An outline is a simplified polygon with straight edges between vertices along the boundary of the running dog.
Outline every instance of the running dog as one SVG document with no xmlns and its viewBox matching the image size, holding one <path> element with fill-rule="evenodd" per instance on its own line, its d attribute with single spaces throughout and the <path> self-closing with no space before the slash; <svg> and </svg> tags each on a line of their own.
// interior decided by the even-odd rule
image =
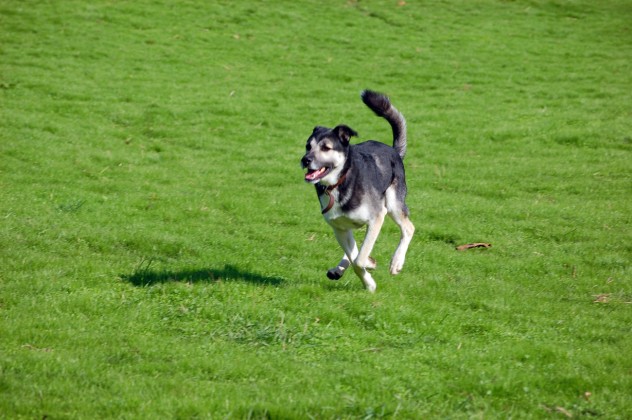
<svg viewBox="0 0 632 420">
<path fill-rule="evenodd" d="M 366 89 L 361 95 L 363 102 L 378 116 L 387 120 L 391 126 L 393 134 L 393 147 L 371 140 L 355 145 L 350 144 L 351 137 L 359 135 L 347 125 L 339 125 L 331 129 L 320 126 L 315 127 L 306 144 L 306 152 L 301 161 L 301 165 L 306 170 L 305 181 L 315 186 L 320 203 L 323 217 L 333 229 L 336 238 L 345 253 L 337 266 L 328 270 L 327 277 L 332 280 L 339 280 L 350 265 L 368 291 L 374 292 L 377 285 L 368 270 L 376 268 L 376 263 L 370 255 L 387 214 L 394 220 L 401 230 L 401 239 L 390 263 L 390 271 L 394 276 L 402 270 L 407 250 L 415 229 L 409 218 L 409 211 L 405 203 L 407 191 L 403 161 L 407 146 L 405 118 L 391 103 L 387 96 Z M 352 231 L 367 224 L 367 232 L 363 243 L 358 250 Z"/>
</svg>

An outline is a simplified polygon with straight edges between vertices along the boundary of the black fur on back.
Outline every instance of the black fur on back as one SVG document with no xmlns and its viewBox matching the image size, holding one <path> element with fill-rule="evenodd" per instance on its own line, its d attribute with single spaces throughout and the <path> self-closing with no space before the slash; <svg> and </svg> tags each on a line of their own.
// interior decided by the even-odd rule
<svg viewBox="0 0 632 420">
<path fill-rule="evenodd" d="M 339 186 L 340 202 L 343 211 L 348 212 L 358 207 L 370 197 L 384 197 L 385 192 L 391 185 L 395 184 L 398 200 L 404 203 L 407 192 L 404 168 L 401 158 L 394 149 L 378 141 L 369 140 L 355 145 L 350 145 L 344 170 L 348 171 L 345 182 Z M 378 201 L 374 202 L 376 212 L 378 209 Z M 404 205 L 402 210 L 407 214 L 408 210 Z"/>
</svg>

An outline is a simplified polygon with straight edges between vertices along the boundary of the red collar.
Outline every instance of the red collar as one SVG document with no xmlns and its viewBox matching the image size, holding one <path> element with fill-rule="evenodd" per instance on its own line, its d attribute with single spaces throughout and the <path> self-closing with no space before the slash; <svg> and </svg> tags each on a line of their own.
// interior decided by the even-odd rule
<svg viewBox="0 0 632 420">
<path fill-rule="evenodd" d="M 322 210 L 321 214 L 324 214 L 328 212 L 333 206 L 335 201 L 333 196 L 330 191 L 332 191 L 342 184 L 346 177 L 348 171 L 346 171 L 339 179 L 336 184 L 326 187 L 324 191 L 325 194 L 328 195 L 329 199 L 328 205 Z"/>
</svg>

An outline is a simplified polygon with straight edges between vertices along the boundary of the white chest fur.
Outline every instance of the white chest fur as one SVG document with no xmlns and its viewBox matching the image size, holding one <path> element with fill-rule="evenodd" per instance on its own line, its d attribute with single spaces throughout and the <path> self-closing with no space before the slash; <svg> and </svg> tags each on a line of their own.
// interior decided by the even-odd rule
<svg viewBox="0 0 632 420">
<path fill-rule="evenodd" d="M 341 207 L 338 200 L 338 191 L 335 190 L 330 193 L 334 199 L 334 203 L 330 210 L 322 215 L 328 224 L 337 229 L 347 230 L 350 229 L 357 229 L 368 223 L 370 216 L 369 208 L 365 206 L 361 206 L 348 213 L 344 212 Z M 329 202 L 329 196 L 326 194 L 322 194 L 319 198 L 320 200 L 321 208 L 326 208 Z"/>
</svg>

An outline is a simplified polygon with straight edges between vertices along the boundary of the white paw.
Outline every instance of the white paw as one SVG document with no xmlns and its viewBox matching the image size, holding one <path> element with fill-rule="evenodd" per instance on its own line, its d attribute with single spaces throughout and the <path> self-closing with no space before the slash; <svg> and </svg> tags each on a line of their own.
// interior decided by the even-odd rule
<svg viewBox="0 0 632 420">
<path fill-rule="evenodd" d="M 375 281 L 372 280 L 374 279 L 370 279 L 370 281 L 367 281 L 366 278 L 363 282 L 367 291 L 371 293 L 374 293 L 376 289 L 376 285 Z"/>
<path fill-rule="evenodd" d="M 358 266 L 354 266 L 354 270 L 356 274 L 361 280 L 366 290 L 372 293 L 376 290 L 376 284 L 373 278 L 369 272 L 365 269 Z"/>
<path fill-rule="evenodd" d="M 404 258 L 402 258 L 394 257 L 392 261 L 391 262 L 390 268 L 390 272 L 392 275 L 396 275 L 400 273 L 402 271 L 404 263 Z"/>
</svg>

